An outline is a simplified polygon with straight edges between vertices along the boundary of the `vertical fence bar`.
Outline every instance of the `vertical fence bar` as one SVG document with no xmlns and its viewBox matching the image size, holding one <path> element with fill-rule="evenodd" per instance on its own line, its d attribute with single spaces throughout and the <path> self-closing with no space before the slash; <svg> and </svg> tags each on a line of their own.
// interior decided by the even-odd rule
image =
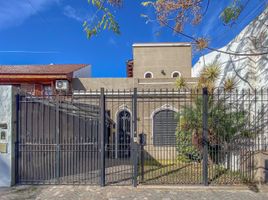
<svg viewBox="0 0 268 200">
<path fill-rule="evenodd" d="M 138 169 L 138 150 L 137 128 L 137 88 L 134 88 L 133 95 L 133 107 L 132 105 L 133 112 L 132 110 L 133 116 L 133 138 L 132 143 L 133 151 L 132 150 L 133 157 L 132 155 L 133 161 L 133 166 L 134 164 L 133 173 L 133 186 L 136 187 L 137 187 L 137 183 Z"/>
<path fill-rule="evenodd" d="M 203 144 L 203 174 L 202 172 L 203 178 L 203 184 L 206 186 L 208 186 L 208 92 L 207 88 L 203 88 L 203 113 L 202 117 L 203 125 L 202 144 Z"/>
<path fill-rule="evenodd" d="M 145 171 L 144 167 L 145 163 L 144 147 L 145 143 L 145 135 L 146 134 L 142 133 L 140 135 L 140 160 L 141 170 L 140 168 L 141 172 L 140 170 L 141 176 L 141 182 L 144 182 L 144 177 Z"/>
<path fill-rule="evenodd" d="M 59 110 L 59 97 L 57 94 L 56 99 L 56 117 L 55 115 L 56 119 L 55 118 L 56 126 L 56 170 L 55 168 L 56 172 L 56 180 L 58 184 L 60 180 L 59 181 L 60 175 L 60 146 L 59 142 L 60 138 L 60 121 L 59 117 L 60 119 Z"/>
<path fill-rule="evenodd" d="M 100 150 L 99 148 L 100 157 L 99 155 L 100 167 L 100 186 L 103 187 L 105 186 L 105 129 L 106 131 L 105 122 L 105 99 L 104 88 L 101 88 L 100 101 L 100 129 L 99 145 Z"/>
</svg>

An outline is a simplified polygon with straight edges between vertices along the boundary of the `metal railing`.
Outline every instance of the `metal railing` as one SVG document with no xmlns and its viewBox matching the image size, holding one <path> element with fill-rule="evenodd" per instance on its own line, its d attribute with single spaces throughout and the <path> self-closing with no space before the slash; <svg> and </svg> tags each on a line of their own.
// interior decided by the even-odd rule
<svg viewBox="0 0 268 200">
<path fill-rule="evenodd" d="M 242 184 L 254 181 L 259 169 L 256 162 L 259 153 L 267 151 L 268 121 L 268 92 L 263 90 L 256 91 L 244 90 L 227 92 L 221 89 L 216 89 L 212 92 L 205 90 L 155 90 L 109 91 L 102 89 L 98 91 L 77 92 L 69 96 L 54 95 L 37 97 L 25 94 L 17 94 L 17 116 L 18 120 L 16 150 L 16 178 L 18 184 L 93 184 L 101 186 L 119 184 L 127 185 L 148 184 L 201 184 L 205 185 L 236 184 Z"/>
</svg>

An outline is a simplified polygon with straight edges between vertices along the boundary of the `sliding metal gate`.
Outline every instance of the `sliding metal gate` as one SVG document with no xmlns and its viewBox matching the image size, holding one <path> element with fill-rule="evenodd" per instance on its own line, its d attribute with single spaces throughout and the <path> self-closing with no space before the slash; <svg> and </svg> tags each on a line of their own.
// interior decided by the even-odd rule
<svg viewBox="0 0 268 200">
<path fill-rule="evenodd" d="M 68 96 L 58 96 L 38 97 L 27 95 L 20 95 L 18 105 L 18 120 L 17 151 L 17 182 L 21 184 L 99 184 L 99 126 L 99 99 L 95 98 L 84 98 Z"/>
</svg>

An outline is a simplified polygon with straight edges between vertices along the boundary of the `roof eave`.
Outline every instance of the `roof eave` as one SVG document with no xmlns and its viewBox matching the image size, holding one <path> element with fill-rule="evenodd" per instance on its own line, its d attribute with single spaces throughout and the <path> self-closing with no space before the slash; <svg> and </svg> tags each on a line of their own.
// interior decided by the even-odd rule
<svg viewBox="0 0 268 200">
<path fill-rule="evenodd" d="M 131 46 L 134 47 L 191 47 L 191 43 L 182 42 L 180 43 L 135 43 Z"/>
</svg>

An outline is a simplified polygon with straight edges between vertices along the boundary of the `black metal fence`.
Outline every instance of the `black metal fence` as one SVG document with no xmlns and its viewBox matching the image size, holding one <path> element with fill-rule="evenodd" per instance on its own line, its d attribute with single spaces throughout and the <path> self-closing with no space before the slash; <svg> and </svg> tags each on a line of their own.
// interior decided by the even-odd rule
<svg viewBox="0 0 268 200">
<path fill-rule="evenodd" d="M 19 184 L 85 184 L 106 185 L 169 184 L 202 184 L 206 185 L 233 184 L 241 184 L 254 181 L 257 174 L 261 174 L 257 161 L 260 152 L 267 152 L 268 118 L 268 92 L 263 90 L 257 91 L 246 90 L 226 92 L 220 89 L 210 92 L 205 89 L 201 91 L 195 90 L 160 90 L 106 91 L 102 89 L 98 91 L 76 92 L 69 96 L 47 96 L 37 97 L 19 93 L 17 102 L 18 127 L 16 151 L 17 155 L 16 177 Z"/>
</svg>

